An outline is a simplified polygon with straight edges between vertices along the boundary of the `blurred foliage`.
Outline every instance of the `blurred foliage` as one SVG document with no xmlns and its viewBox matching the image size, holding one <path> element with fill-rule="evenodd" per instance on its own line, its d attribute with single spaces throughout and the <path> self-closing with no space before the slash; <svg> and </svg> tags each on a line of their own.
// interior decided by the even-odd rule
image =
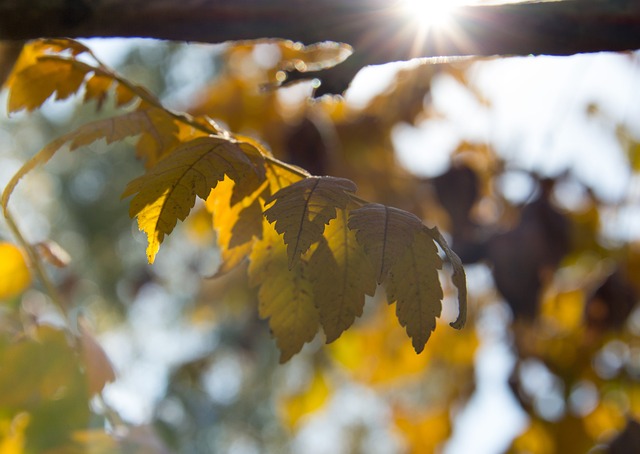
<svg viewBox="0 0 640 454">
<path fill-rule="evenodd" d="M 394 127 L 402 123 L 417 125 L 440 119 L 431 101 L 431 88 L 444 79 L 455 80 L 479 103 L 492 107 L 468 76 L 473 63 L 411 65 L 399 70 L 390 86 L 359 108 L 335 96 L 309 101 L 313 84 L 301 82 L 277 89 L 285 70 L 317 61 L 317 48 L 305 56 L 291 43 L 245 43 L 196 54 L 207 62 L 201 88 L 177 102 L 174 94 L 185 78 L 186 54 L 198 46 L 146 45 L 130 50 L 118 70 L 166 102 L 257 141 L 276 157 L 317 174 L 354 180 L 363 199 L 401 208 L 448 232 L 450 244 L 469 268 L 489 267 L 494 285 L 470 290 L 470 316 L 462 332 L 436 327 L 423 353 L 416 355 L 381 287 L 369 298 L 362 317 L 336 341 L 324 348 L 316 338 L 286 365 L 278 365 L 278 355 L 258 303 L 258 291 L 247 283 L 244 245 L 220 228 L 224 216 L 236 219 L 242 214 L 225 207 L 223 197 L 232 198 L 233 182 L 226 178 L 215 187 L 221 197 L 196 204 L 195 211 L 172 235 L 152 268 L 145 264 L 144 239 L 135 231 L 116 195 L 142 169 L 131 154 L 119 151 L 135 147 L 147 166 L 163 151 L 134 139 L 108 146 L 91 144 L 92 153 L 59 154 L 44 171 L 31 173 L 15 195 L 16 217 L 25 224 L 26 240 L 41 254 L 59 295 L 54 296 L 24 270 L 30 265 L 6 228 L 0 253 L 0 453 L 115 452 L 300 452 L 306 430 L 319 433 L 314 452 L 440 452 L 452 436 L 457 419 L 467 406 L 476 386 L 476 357 L 483 341 L 482 322 L 492 308 L 503 304 L 511 314 L 503 322 L 514 363 L 508 385 L 529 422 L 507 449 L 514 453 L 637 452 L 640 415 L 640 313 L 636 307 L 640 290 L 640 243 L 606 238 L 604 224 L 612 212 L 626 207 L 602 200 L 570 172 L 548 176 L 515 167 L 496 153 L 491 144 L 460 139 L 447 171 L 434 178 L 419 177 L 398 163 L 393 140 Z M 89 103 L 65 102 L 68 113 L 55 112 L 13 117 L 1 128 L 9 150 L 0 164 L 12 169 L 53 138 L 91 119 L 109 118 L 128 97 L 97 78 L 83 96 Z M 145 412 L 119 400 L 116 388 L 147 366 L 147 387 L 161 376 L 162 384 Z M 638 139 L 626 124 L 611 125 L 636 182 L 638 178 Z M 497 182 L 510 172 L 524 173 L 534 184 L 530 195 L 516 204 Z M 582 195 L 578 204 L 564 203 L 561 187 L 568 184 L 579 186 Z M 455 301 L 456 288 L 443 285 L 444 303 Z M 70 264 L 48 242 L 53 238 L 69 253 Z M 604 115 L 595 104 L 585 108 L 590 116 Z M 161 370 L 150 367 L 149 356 L 164 365 Z M 343 49 L 331 48 L 330 58 L 339 58 Z M 323 424 L 342 426 L 339 432 L 323 429 Z M 438 326 L 456 317 L 446 311 Z M 638 199 L 625 202 L 637 209 Z M 244 239 L 252 232 L 234 232 Z"/>
</svg>

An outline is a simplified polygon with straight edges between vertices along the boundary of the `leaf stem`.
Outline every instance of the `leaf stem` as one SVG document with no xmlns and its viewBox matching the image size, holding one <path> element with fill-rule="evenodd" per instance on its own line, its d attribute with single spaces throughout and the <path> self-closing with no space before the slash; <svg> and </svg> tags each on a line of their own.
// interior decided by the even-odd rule
<svg viewBox="0 0 640 454">
<path fill-rule="evenodd" d="M 6 206 L 3 209 L 3 214 L 9 228 L 19 244 L 26 252 L 37 277 L 41 282 L 46 292 L 55 306 L 59 309 L 68 329 L 72 329 L 68 318 L 62 298 L 57 289 L 49 277 L 42 262 L 38 253 L 33 247 L 25 238 L 12 215 Z"/>
</svg>

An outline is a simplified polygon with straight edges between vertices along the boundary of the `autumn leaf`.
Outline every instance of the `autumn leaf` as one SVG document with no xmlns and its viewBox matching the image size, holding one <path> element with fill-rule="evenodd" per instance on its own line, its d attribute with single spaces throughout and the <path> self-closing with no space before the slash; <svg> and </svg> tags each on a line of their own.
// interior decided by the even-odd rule
<svg viewBox="0 0 640 454">
<path fill-rule="evenodd" d="M 356 192 L 356 187 L 354 183 L 346 179 L 331 177 L 309 177 L 279 190 L 266 201 L 267 205 L 274 202 L 272 206 L 263 213 L 270 223 L 275 223 L 275 230 L 284 235 L 284 241 L 287 246 L 288 261 L 290 269 L 302 254 L 308 250 L 310 246 L 321 238 L 327 223 L 335 217 L 337 208 L 344 209 L 350 199 L 349 193 Z"/>
<path fill-rule="evenodd" d="M 31 275 L 24 255 L 20 248 L 8 242 L 0 242 L 0 300 L 10 299 L 26 290 L 29 286 L 31 282 Z"/>
<path fill-rule="evenodd" d="M 406 328 L 407 333 L 411 339 L 416 352 L 420 354 L 436 325 L 436 318 L 441 315 L 443 293 L 438 276 L 438 270 L 442 268 L 442 261 L 438 254 L 438 250 L 432 239 L 424 231 L 418 231 L 414 236 L 410 247 L 405 249 L 403 256 L 390 267 L 386 288 L 389 303 L 396 302 L 396 314 L 401 325 Z"/>
<path fill-rule="evenodd" d="M 354 232 L 349 229 L 347 223 L 347 209 L 338 209 L 337 216 L 326 226 L 324 234 L 324 240 L 320 241 L 309 261 L 309 274 L 314 290 L 314 299 L 328 343 L 333 342 L 348 328 L 353 324 L 354 320 L 362 314 L 366 294 L 373 296 L 376 290 L 375 276 L 367 258 L 357 241 Z"/>
<path fill-rule="evenodd" d="M 2 196 L 2 207 L 6 209 L 9 199 L 19 180 L 38 165 L 43 165 L 51 159 L 59 149 L 68 144 L 70 151 L 104 138 L 108 144 L 122 140 L 128 137 L 144 133 L 147 122 L 148 113 L 142 109 L 129 113 L 85 124 L 74 131 L 62 136 L 48 144 L 22 166 L 5 187 Z"/>
<path fill-rule="evenodd" d="M 456 329 L 462 329 L 466 323 L 467 311 L 467 295 L 466 274 L 461 260 L 458 256 L 449 246 L 437 227 L 429 228 L 424 227 L 425 232 L 441 247 L 449 261 L 453 269 L 452 282 L 457 289 L 458 293 L 458 302 L 459 312 L 456 320 L 450 323 L 450 326 Z"/>
<path fill-rule="evenodd" d="M 178 138 L 179 128 L 174 118 L 165 110 L 149 106 L 144 102 L 137 111 L 145 113 L 141 118 L 144 132 L 136 145 L 136 157 L 143 160 L 147 169 L 153 167 L 162 157 L 170 152 L 178 146 L 180 142 Z"/>
<path fill-rule="evenodd" d="M 404 254 L 407 248 L 412 244 L 414 234 L 423 227 L 422 223 L 415 215 L 399 209 L 374 203 L 373 202 L 351 212 L 348 223 L 349 228 L 356 231 L 356 239 L 363 247 L 375 271 L 378 284 L 384 282 L 389 271 Z"/>
<path fill-rule="evenodd" d="M 286 187 L 298 182 L 304 178 L 310 177 L 312 176 L 302 169 L 295 166 L 288 165 L 284 166 L 277 165 L 277 163 L 272 161 L 265 161 L 266 178 L 269 183 L 270 194 L 273 194 Z"/>
<path fill-rule="evenodd" d="M 162 159 L 143 176 L 130 182 L 123 193 L 122 198 L 136 194 L 130 204 L 130 217 L 137 216 L 139 228 L 147 234 L 148 242 L 147 255 L 149 263 L 153 262 L 165 235 L 172 232 L 178 220 L 184 220 L 195 203 L 196 196 L 206 199 L 219 182 L 223 180 L 225 175 L 237 182 L 251 172 L 256 173 L 255 167 L 234 141 L 224 138 L 211 136 L 198 138 L 177 147 L 169 158 Z"/>
<path fill-rule="evenodd" d="M 74 61 L 62 59 L 48 59 L 37 61 L 34 65 L 28 66 L 18 73 L 9 86 L 8 111 L 12 113 L 22 110 L 32 111 L 38 108 L 55 93 L 57 100 L 62 100 L 77 92 L 85 79 L 89 68 L 84 65 L 76 65 Z"/>
<path fill-rule="evenodd" d="M 251 252 L 248 272 L 251 285 L 258 286 L 259 312 L 260 317 L 269 319 L 269 325 L 281 353 L 279 362 L 284 363 L 301 350 L 304 344 L 313 340 L 319 328 L 319 319 L 318 312 L 313 302 L 313 287 L 307 276 L 306 263 L 302 260 L 298 260 L 293 267 L 289 269 L 287 250 L 282 238 L 270 223 L 264 221 L 263 238 L 255 243 Z"/>
<path fill-rule="evenodd" d="M 221 275 L 236 267 L 251 251 L 254 238 L 261 238 L 263 225 L 262 206 L 259 196 L 264 188 L 259 188 L 250 196 L 235 204 L 230 203 L 236 183 L 226 176 L 211 192 L 205 203 L 206 208 L 213 216 L 213 225 L 217 234 L 217 242 L 222 258 L 222 263 L 216 275 Z M 268 184 L 266 180 L 263 184 L 266 188 Z"/>
<path fill-rule="evenodd" d="M 113 78 L 98 74 L 94 74 L 89 77 L 85 84 L 85 90 L 84 101 L 85 103 L 92 100 L 96 100 L 97 110 L 100 110 L 107 96 L 109 90 L 113 83 Z"/>
<path fill-rule="evenodd" d="M 4 87 L 8 88 L 12 86 L 16 79 L 18 74 L 28 67 L 35 65 L 40 57 L 48 55 L 53 55 L 63 53 L 69 53 L 74 57 L 83 53 L 91 52 L 87 47 L 77 41 L 69 39 L 42 39 L 29 42 L 23 46 L 19 56 L 14 65 L 9 76 L 5 82 Z"/>
<path fill-rule="evenodd" d="M 305 389 L 291 395 L 284 396 L 279 402 L 279 412 L 281 418 L 288 428 L 295 429 L 304 418 L 304 417 L 317 411 L 325 405 L 330 395 L 331 390 L 324 373 L 319 370 L 315 370 Z"/>
</svg>

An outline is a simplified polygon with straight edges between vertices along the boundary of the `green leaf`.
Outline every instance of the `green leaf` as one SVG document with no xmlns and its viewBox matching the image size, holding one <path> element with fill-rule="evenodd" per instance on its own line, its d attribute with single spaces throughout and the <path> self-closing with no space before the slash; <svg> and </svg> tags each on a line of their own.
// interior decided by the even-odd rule
<svg viewBox="0 0 640 454">
<path fill-rule="evenodd" d="M 302 254 L 307 251 L 312 244 L 320 240 L 326 226 L 336 215 L 336 208 L 345 209 L 350 199 L 349 193 L 356 192 L 356 185 L 351 181 L 343 178 L 327 177 L 309 177 L 281 189 L 265 202 L 266 205 L 275 202 L 264 214 L 270 223 L 275 223 L 276 231 L 284 235 L 284 241 L 287 246 L 289 268 L 293 266 Z"/>
</svg>

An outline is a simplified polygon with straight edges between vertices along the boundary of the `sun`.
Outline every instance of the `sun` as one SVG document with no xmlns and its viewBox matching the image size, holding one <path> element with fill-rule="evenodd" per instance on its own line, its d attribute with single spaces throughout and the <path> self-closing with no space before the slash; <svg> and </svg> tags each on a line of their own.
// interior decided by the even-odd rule
<svg viewBox="0 0 640 454">
<path fill-rule="evenodd" d="M 422 29 L 427 30 L 446 27 L 450 21 L 454 10 L 462 3 L 460 0 L 402 0 L 402 6 L 406 14 L 414 20 Z"/>
</svg>

